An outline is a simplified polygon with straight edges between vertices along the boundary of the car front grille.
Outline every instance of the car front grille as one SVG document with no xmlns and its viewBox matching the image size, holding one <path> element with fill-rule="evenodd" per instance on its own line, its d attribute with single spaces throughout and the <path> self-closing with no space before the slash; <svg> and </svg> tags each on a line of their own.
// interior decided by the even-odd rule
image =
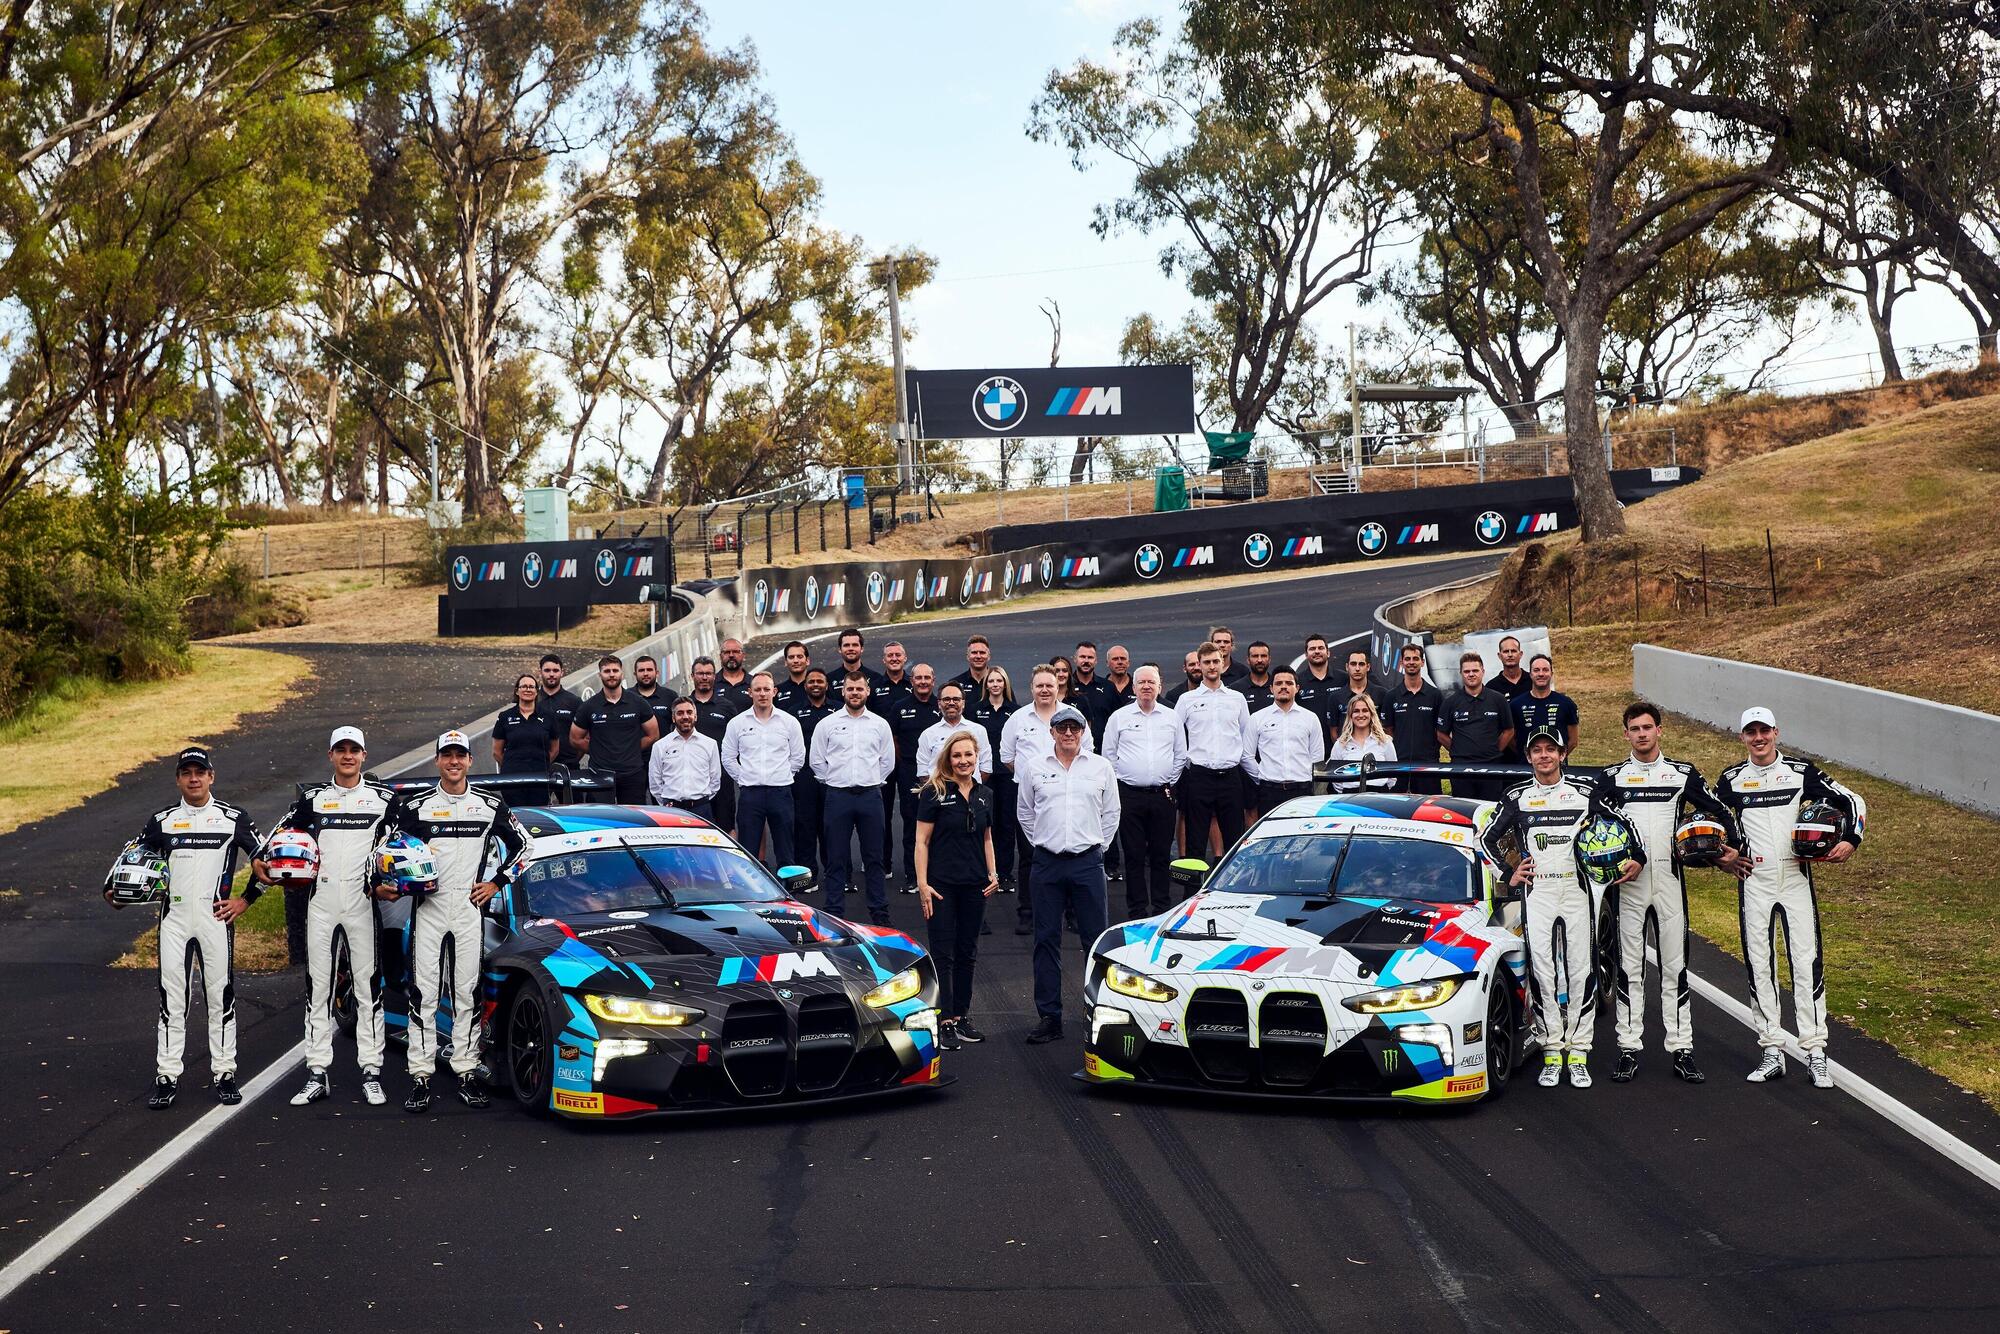
<svg viewBox="0 0 2000 1334">
<path fill-rule="evenodd" d="M 1185 1018 L 1186 1039 L 1191 1056 L 1205 1078 L 1220 1085 L 1248 1083 L 1254 1071 L 1247 1001 L 1240 991 L 1205 986 L 1196 990 L 1188 1005 Z"/>
<path fill-rule="evenodd" d="M 777 1001 L 744 1001 L 731 1005 L 723 1024 L 721 1035 L 723 1069 L 738 1093 L 745 1098 L 773 1097 L 784 1091 L 789 1060 L 787 1017 Z"/>
<path fill-rule="evenodd" d="M 1305 992 L 1274 992 L 1264 997 L 1259 1010 L 1259 1070 L 1264 1082 L 1276 1088 L 1307 1086 L 1317 1074 L 1326 1049 L 1327 1017 L 1319 997 Z"/>
<path fill-rule="evenodd" d="M 808 997 L 799 1006 L 795 1080 L 800 1092 L 822 1092 L 837 1087 L 847 1072 L 857 1046 L 858 1024 L 852 1002 L 844 995 L 827 994 Z"/>
</svg>

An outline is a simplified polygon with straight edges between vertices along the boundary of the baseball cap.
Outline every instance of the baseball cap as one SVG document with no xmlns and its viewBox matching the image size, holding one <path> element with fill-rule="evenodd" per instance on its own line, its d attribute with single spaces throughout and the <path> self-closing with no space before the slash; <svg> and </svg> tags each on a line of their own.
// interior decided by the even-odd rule
<svg viewBox="0 0 2000 1334">
<path fill-rule="evenodd" d="M 1548 740 L 1560 749 L 1565 745 L 1564 738 L 1555 731 L 1549 728 L 1543 727 L 1532 730 L 1520 747 L 1523 754 L 1538 740 Z"/>
<path fill-rule="evenodd" d="M 1739 722 L 1739 732 L 1745 730 L 1754 724 L 1762 724 L 1776 729 L 1777 722 L 1771 709 L 1761 706 L 1755 706 L 1744 711 Z"/>
<path fill-rule="evenodd" d="M 1070 705 L 1063 705 L 1057 709 L 1050 719 L 1049 725 L 1052 729 L 1068 724 L 1074 724 L 1081 727 L 1087 726 L 1087 722 L 1082 713 Z"/>
<path fill-rule="evenodd" d="M 454 747 L 469 752 L 469 741 L 465 733 L 455 729 L 442 732 L 437 739 L 436 748 L 438 753 Z"/>
<path fill-rule="evenodd" d="M 335 728 L 331 734 L 328 745 L 330 749 L 343 742 L 351 742 L 362 749 L 366 749 L 364 734 L 360 728 L 349 725 Z"/>
<path fill-rule="evenodd" d="M 177 773 L 182 767 L 195 766 L 211 771 L 213 767 L 208 750 L 201 746 L 190 746 L 181 750 L 178 754 L 175 767 Z"/>
</svg>

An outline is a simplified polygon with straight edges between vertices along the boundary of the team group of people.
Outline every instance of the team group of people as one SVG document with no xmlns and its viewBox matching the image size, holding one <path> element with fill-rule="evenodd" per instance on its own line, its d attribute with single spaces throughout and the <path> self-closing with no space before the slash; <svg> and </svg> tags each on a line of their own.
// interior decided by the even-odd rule
<svg viewBox="0 0 2000 1334">
<path fill-rule="evenodd" d="M 599 660 L 599 690 L 585 699 L 566 689 L 557 654 L 521 676 L 493 728 L 492 759 L 500 773 L 547 774 L 560 763 L 609 777 L 616 802 L 670 804 L 707 817 L 770 865 L 816 869 L 828 910 L 841 915 L 857 880 L 871 921 L 888 924 L 890 884 L 919 897 L 939 978 L 942 1046 L 981 1042 L 971 986 L 988 897 L 1014 892 L 1018 934 L 1032 935 L 1036 1045 L 1063 1037 L 1062 954 L 1066 927 L 1088 948 L 1106 924 L 1108 883 L 1123 882 L 1127 917 L 1152 916 L 1173 904 L 1168 867 L 1176 855 L 1218 860 L 1262 812 L 1312 790 L 1316 765 L 1352 761 L 1531 766 L 1525 783 L 1504 771 L 1450 776 L 1452 792 L 1499 802 L 1486 850 L 1522 889 L 1536 1027 L 1544 1048 L 1542 1083 L 1586 1085 L 1599 963 L 1596 923 L 1612 918 L 1619 1082 L 1638 1073 L 1647 924 L 1658 936 L 1666 1045 L 1679 1076 L 1696 1083 L 1686 966 L 1687 911 L 1676 835 L 1691 814 L 1713 820 L 1714 863 L 1743 877 L 1743 930 L 1764 1056 L 1751 1081 L 1783 1075 L 1774 924 L 1786 925 L 1801 1043 L 1816 1084 L 1828 1085 L 1824 984 L 1810 868 L 1793 849 L 1802 811 L 1833 811 L 1823 860 L 1844 861 L 1861 841 L 1861 802 L 1811 763 L 1784 755 L 1768 709 L 1743 714 L 1746 759 L 1710 786 L 1691 766 L 1662 755 L 1659 710 L 1637 702 L 1624 715 L 1629 757 L 1599 772 L 1565 768 L 1580 729 L 1576 703 L 1554 689 L 1554 662 L 1503 639 L 1495 679 L 1470 652 L 1449 695 L 1427 681 L 1422 648 L 1406 645 L 1386 685 L 1357 648 L 1335 668 L 1325 636 L 1309 636 L 1294 667 L 1255 640 L 1239 662 L 1230 628 L 1214 625 L 1168 689 L 1160 666 L 1087 641 L 1030 669 L 1020 691 L 983 634 L 967 639 L 964 670 L 945 681 L 892 640 L 869 667 L 861 630 L 840 631 L 833 664 L 816 667 L 805 643 L 785 645 L 782 672 L 748 671 L 737 639 L 692 663 L 685 696 L 663 684 L 654 658 Z M 363 1098 L 379 1105 L 384 1039 L 374 925 L 381 914 L 413 912 L 408 1111 L 429 1110 L 443 995 L 454 1017 L 476 1015 L 481 905 L 506 885 L 527 840 L 504 800 L 470 785 L 470 740 L 454 730 L 437 738 L 437 784 L 401 796 L 364 777 L 365 737 L 344 726 L 329 738 L 330 778 L 305 790 L 267 843 L 245 813 L 213 796 L 210 756 L 197 746 L 177 757 L 178 803 L 156 814 L 121 857 L 106 888 L 154 881 L 162 918 L 157 1072 L 149 1106 L 171 1107 L 179 1085 L 193 965 L 203 964 L 215 1097 L 236 1102 L 230 924 L 269 883 L 310 878 L 306 1081 L 292 1103 L 305 1106 L 329 1095 L 337 930 L 351 951 Z M 1578 829 L 1602 816 L 1627 834 L 1633 854 L 1601 908 L 1573 856 Z M 454 1022 L 449 1059 L 464 1103 L 486 1106 L 475 1022 Z M 377 881 L 386 857 L 421 860 L 436 889 L 412 901 Z M 1441 791 L 1436 776 L 1357 778 L 1368 787 Z M 230 893 L 239 855 L 252 859 L 244 893 Z M 285 840 L 310 835 L 313 865 Z"/>
</svg>

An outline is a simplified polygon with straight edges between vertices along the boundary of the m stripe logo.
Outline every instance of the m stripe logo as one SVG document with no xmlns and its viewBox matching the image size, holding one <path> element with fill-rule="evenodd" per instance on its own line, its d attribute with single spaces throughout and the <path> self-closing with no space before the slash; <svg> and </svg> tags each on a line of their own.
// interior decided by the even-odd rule
<svg viewBox="0 0 2000 1334">
<path fill-rule="evenodd" d="M 1122 391 L 1120 387 L 1107 387 L 1061 388 L 1054 395 L 1046 412 L 1050 416 L 1122 415 Z"/>
<path fill-rule="evenodd" d="M 1558 517 L 1555 512 L 1543 512 L 1532 514 L 1523 514 L 1517 524 L 1516 534 L 1553 532 L 1559 529 Z"/>
</svg>

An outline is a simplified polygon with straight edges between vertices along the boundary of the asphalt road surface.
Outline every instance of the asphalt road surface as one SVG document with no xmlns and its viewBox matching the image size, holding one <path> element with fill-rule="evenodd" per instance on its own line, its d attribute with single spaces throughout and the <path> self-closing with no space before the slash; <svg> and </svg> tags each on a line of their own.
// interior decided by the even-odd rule
<svg viewBox="0 0 2000 1334">
<path fill-rule="evenodd" d="M 1636 1083 L 1582 1091 L 1518 1086 L 1502 1102 L 1440 1115 L 1093 1093 L 1072 1082 L 1080 1041 L 1030 1048 L 1027 950 L 1002 899 L 984 946 L 974 1009 L 992 1040 L 946 1058 L 953 1087 L 844 1108 L 608 1126 L 548 1123 L 504 1105 L 476 1114 L 448 1101 L 428 1119 L 400 1113 L 401 1071 L 392 1067 L 389 1108 L 366 1108 L 343 1050 L 333 1100 L 302 1111 L 284 1106 L 290 1076 L 3 1303 L 0 1329 L 344 1329 L 671 1330 L 999 1330 L 1992 1329 L 2000 1312 L 2000 1202 L 1990 1188 L 1840 1092 L 1814 1092 L 1799 1073 L 1770 1089 L 1743 1084 L 1755 1052 L 1748 1033 L 1706 1003 L 1695 1008 L 1706 1086 L 1680 1085 L 1655 1048 Z M 203 1109 L 196 1080 L 166 1116 L 142 1111 L 150 1007 L 107 986 L 69 1001 L 99 1058 L 43 1067 L 9 1035 L 4 1127 L 26 1127 L 41 1095 L 61 1097 L 66 1136 L 13 1137 L 0 1249 L 16 1255 Z M 1435 565 L 913 627 L 898 634 L 918 654 L 956 671 L 964 633 L 985 629 L 1010 667 L 1070 646 L 1080 633 L 1161 658 L 1219 618 L 1248 638 L 1293 645 L 1309 630 L 1348 635 L 1386 595 L 1453 576 Z M 2000 1147 L 2000 1117 L 1845 1028 L 1833 1055 L 1988 1154 Z M 253 981 L 241 1010 L 246 1073 L 290 1047 L 299 1032 L 296 977 Z M 1741 967 L 1698 945 L 1695 969 L 1741 997 Z M 44 1058 L 61 1015 L 30 1009 Z M 914 899 L 893 895 L 899 925 L 918 927 Z"/>
</svg>

